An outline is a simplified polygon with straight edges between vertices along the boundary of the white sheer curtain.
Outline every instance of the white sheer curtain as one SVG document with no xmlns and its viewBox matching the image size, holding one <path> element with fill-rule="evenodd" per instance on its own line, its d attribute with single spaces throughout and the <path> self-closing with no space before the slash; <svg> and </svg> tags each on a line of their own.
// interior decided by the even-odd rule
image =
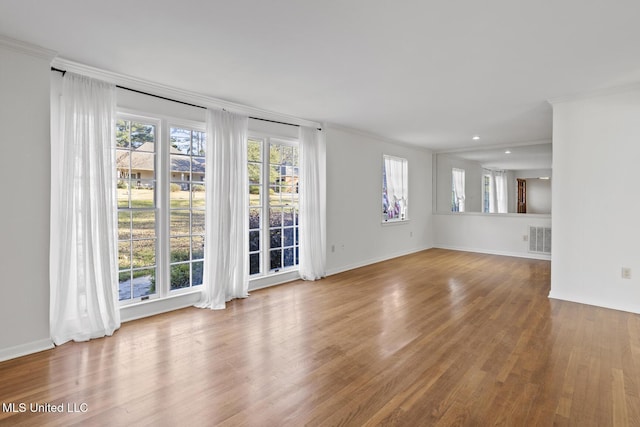
<svg viewBox="0 0 640 427">
<path fill-rule="evenodd" d="M 224 309 L 226 302 L 234 298 L 244 298 L 248 296 L 248 214 L 247 139 L 248 117 L 224 111 L 208 110 L 206 120 L 207 134 L 205 186 L 206 190 L 205 237 L 205 258 L 204 265 L 202 299 L 196 306 L 201 308 Z"/>
<path fill-rule="evenodd" d="M 113 334 L 120 326 L 117 285 L 117 236 L 114 135 L 115 105 L 115 86 L 110 84 L 68 72 L 63 78 L 62 98 L 53 93 L 52 100 L 60 103 L 52 105 L 51 177 L 50 288 L 50 331 L 53 342 L 58 345 L 71 340 L 81 341 Z"/>
<path fill-rule="evenodd" d="M 326 239 L 325 229 L 326 217 L 326 145 L 324 132 L 316 129 L 300 126 L 300 163 L 301 167 L 300 174 L 300 224 L 299 228 L 300 238 L 300 255 L 299 274 L 303 280 L 316 280 L 326 276 L 326 258 L 325 245 Z"/>
<path fill-rule="evenodd" d="M 408 197 L 408 171 L 406 159 L 395 158 L 395 157 L 385 155 L 384 157 L 387 189 L 387 195 L 389 198 L 389 203 L 395 205 L 396 201 L 399 206 L 399 212 L 397 212 L 397 216 L 402 219 L 406 218 L 406 213 Z"/>
<path fill-rule="evenodd" d="M 490 170 L 490 194 L 489 213 L 507 213 L 508 209 L 508 196 L 506 172 L 494 170 Z"/>
<path fill-rule="evenodd" d="M 452 171 L 452 185 L 453 197 L 456 203 L 452 208 L 453 212 L 454 211 L 464 212 L 465 208 L 465 170 L 461 169 L 453 168 Z"/>
</svg>

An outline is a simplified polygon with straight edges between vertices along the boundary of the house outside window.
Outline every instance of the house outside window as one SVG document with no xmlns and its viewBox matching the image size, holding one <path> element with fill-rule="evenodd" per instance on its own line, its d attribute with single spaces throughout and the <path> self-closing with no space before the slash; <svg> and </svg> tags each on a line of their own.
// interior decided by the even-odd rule
<svg viewBox="0 0 640 427">
<path fill-rule="evenodd" d="M 204 250 L 205 185 L 204 187 L 206 140 L 205 131 L 196 125 L 188 126 L 170 124 L 168 120 L 124 114 L 120 114 L 116 123 L 116 173 L 118 197 L 118 236 L 119 300 L 123 304 L 165 297 L 202 285 Z"/>
</svg>

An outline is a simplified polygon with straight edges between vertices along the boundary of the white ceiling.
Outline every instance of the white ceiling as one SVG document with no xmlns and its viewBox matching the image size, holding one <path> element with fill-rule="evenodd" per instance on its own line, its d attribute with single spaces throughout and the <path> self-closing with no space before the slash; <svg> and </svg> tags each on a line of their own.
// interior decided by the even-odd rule
<svg viewBox="0 0 640 427">
<path fill-rule="evenodd" d="M 63 58 L 108 70 L 262 109 L 366 131 L 390 139 L 438 150 L 551 139 L 551 109 L 546 100 L 640 81 L 639 26 L 640 2 L 636 0 L 541 0 L 525 2 L 512 0 L 460 1 L 323 0 L 317 2 L 294 0 L 145 0 L 0 0 L 0 34 L 55 50 Z M 470 140 L 476 133 L 482 137 L 477 143 Z"/>
</svg>

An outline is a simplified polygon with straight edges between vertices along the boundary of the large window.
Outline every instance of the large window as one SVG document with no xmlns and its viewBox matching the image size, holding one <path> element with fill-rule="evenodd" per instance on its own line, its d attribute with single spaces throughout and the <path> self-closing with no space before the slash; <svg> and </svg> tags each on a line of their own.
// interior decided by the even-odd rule
<svg viewBox="0 0 640 427">
<path fill-rule="evenodd" d="M 129 115 L 120 115 L 116 124 L 116 151 L 118 200 L 119 298 L 123 304 L 154 298 L 162 298 L 176 292 L 202 284 L 205 232 L 204 228 L 205 190 L 204 184 L 206 140 L 204 131 L 194 126 L 172 125 L 166 120 L 145 118 Z"/>
<path fill-rule="evenodd" d="M 293 268 L 299 264 L 298 221 L 298 179 L 299 175 L 298 148 L 296 142 L 264 137 L 266 138 L 250 138 L 248 142 L 249 206 L 249 263 L 251 275 L 258 276 Z"/>
</svg>

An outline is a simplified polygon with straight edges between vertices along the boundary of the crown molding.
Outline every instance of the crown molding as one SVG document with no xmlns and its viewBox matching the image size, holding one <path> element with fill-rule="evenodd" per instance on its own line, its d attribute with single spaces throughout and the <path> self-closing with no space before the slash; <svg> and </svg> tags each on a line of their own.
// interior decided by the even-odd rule
<svg viewBox="0 0 640 427">
<path fill-rule="evenodd" d="M 473 146 L 469 146 L 453 149 L 443 149 L 434 151 L 434 153 L 439 154 L 453 154 L 461 152 L 475 151 L 479 151 L 497 149 L 518 147 L 551 144 L 553 139 L 541 139 L 543 140 L 526 141 L 510 143 L 497 144 L 491 145 Z"/>
<path fill-rule="evenodd" d="M 11 38 L 0 34 L 0 46 L 14 51 L 50 61 L 51 61 L 57 56 L 57 52 L 49 49 L 26 42 Z"/>
<path fill-rule="evenodd" d="M 386 138 L 377 134 L 359 129 L 349 127 L 337 124 L 329 123 L 325 123 L 325 127 L 328 129 L 332 129 L 353 134 L 372 139 L 385 143 L 396 145 L 408 148 L 415 149 L 432 153 L 433 149 L 423 146 L 409 143 L 392 139 Z"/>
<path fill-rule="evenodd" d="M 219 108 L 228 111 L 264 119 L 317 128 L 321 127 L 320 123 L 313 121 L 231 102 L 162 84 L 151 82 L 135 77 L 104 70 L 58 57 L 53 60 L 52 67 L 109 82 L 116 85 L 200 106 L 208 108 Z"/>
<path fill-rule="evenodd" d="M 557 97 L 547 99 L 547 102 L 553 106 L 557 104 L 594 98 L 636 91 L 640 91 L 640 83 L 633 83 L 629 84 L 600 89 L 577 94 Z"/>
</svg>

